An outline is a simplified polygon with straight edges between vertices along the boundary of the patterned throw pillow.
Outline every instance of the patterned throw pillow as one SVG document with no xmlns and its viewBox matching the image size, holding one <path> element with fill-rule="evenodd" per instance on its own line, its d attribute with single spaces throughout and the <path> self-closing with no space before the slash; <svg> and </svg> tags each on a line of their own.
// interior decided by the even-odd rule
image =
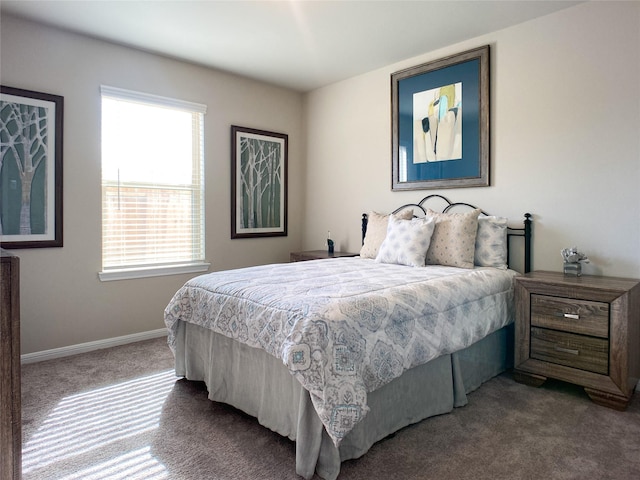
<svg viewBox="0 0 640 480">
<path fill-rule="evenodd" d="M 426 216 L 435 220 L 436 224 L 426 258 L 426 264 L 453 266 L 464 268 L 474 268 L 475 243 L 478 224 L 478 216 L 482 210 L 478 209 L 463 213 L 441 213 L 428 209 Z"/>
<path fill-rule="evenodd" d="M 391 215 L 382 214 L 375 212 L 370 212 L 368 218 L 367 229 L 363 245 L 360 252 L 360 256 L 363 258 L 375 259 L 378 253 L 380 246 L 383 242 L 387 234 L 388 220 Z M 413 216 L 413 210 L 409 209 L 410 210 L 404 210 L 392 215 L 402 219 L 411 219 Z"/>
<path fill-rule="evenodd" d="M 387 235 L 380 248 L 375 261 L 379 263 L 388 263 L 412 266 L 417 267 L 424 267 L 426 255 L 435 226 L 435 220 L 424 218 L 416 218 L 409 220 L 403 220 L 391 215 L 388 221 Z"/>
<path fill-rule="evenodd" d="M 488 216 L 480 216 L 478 219 L 478 229 L 476 237 L 475 250 L 475 265 L 487 267 L 493 267 L 503 269 L 507 269 L 508 260 L 507 241 L 507 219 L 502 217 Z"/>
</svg>

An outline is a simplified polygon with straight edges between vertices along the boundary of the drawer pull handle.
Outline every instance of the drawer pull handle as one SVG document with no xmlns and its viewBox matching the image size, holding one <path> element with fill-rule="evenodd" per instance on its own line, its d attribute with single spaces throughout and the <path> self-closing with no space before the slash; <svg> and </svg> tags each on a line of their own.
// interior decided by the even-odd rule
<svg viewBox="0 0 640 480">
<path fill-rule="evenodd" d="M 579 320 L 579 315 L 577 314 L 566 313 L 558 312 L 556 315 L 556 316 L 571 319 Z"/>
<path fill-rule="evenodd" d="M 556 351 L 570 354 L 575 355 L 579 355 L 579 350 L 574 349 L 570 349 L 556 346 L 554 348 Z"/>
</svg>

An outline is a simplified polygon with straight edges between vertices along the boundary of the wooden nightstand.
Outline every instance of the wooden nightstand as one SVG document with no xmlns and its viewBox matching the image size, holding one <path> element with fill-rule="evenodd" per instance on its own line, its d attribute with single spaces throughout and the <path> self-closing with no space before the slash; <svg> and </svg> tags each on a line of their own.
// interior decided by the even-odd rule
<svg viewBox="0 0 640 480">
<path fill-rule="evenodd" d="M 327 250 L 315 250 L 311 251 L 291 252 L 290 255 L 290 262 L 306 261 L 311 260 L 324 259 L 346 257 L 354 257 L 359 255 L 358 253 L 340 252 L 336 252 L 329 254 Z"/>
<path fill-rule="evenodd" d="M 584 386 L 586 392 L 595 403 L 621 410 L 625 409 L 633 393 L 640 376 L 640 280 L 597 276 L 568 277 L 561 273 L 538 271 L 515 278 L 516 317 L 514 378 L 520 382 L 539 387 L 548 377 Z"/>
</svg>

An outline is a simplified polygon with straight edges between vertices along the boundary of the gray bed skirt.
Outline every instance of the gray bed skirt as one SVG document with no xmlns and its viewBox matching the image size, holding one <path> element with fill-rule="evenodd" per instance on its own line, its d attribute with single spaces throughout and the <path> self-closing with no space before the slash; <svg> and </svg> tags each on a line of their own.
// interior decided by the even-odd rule
<svg viewBox="0 0 640 480">
<path fill-rule="evenodd" d="M 408 370 L 400 377 L 368 395 L 369 413 L 343 440 L 339 448 L 334 446 L 316 414 L 308 393 L 290 373 L 281 361 L 262 350 L 250 347 L 196 325 L 180 322 L 176 350 L 176 374 L 191 380 L 205 382 L 211 400 L 229 404 L 255 417 L 264 426 L 296 442 L 296 473 L 307 479 L 315 473 L 327 480 L 332 480 L 339 476 L 341 461 L 357 458 L 366 453 L 374 443 L 404 427 L 432 416 L 442 414 L 467 404 L 467 394 L 512 365 L 513 325 L 506 326 L 464 350 L 437 358 L 424 365 Z"/>
</svg>

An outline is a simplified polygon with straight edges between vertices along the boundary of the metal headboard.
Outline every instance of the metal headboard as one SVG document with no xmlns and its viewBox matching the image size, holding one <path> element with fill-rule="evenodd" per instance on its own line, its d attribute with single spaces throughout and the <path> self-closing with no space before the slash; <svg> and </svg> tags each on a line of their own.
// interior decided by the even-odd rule
<svg viewBox="0 0 640 480">
<path fill-rule="evenodd" d="M 524 213 L 523 227 L 516 228 L 514 227 L 507 227 L 507 236 L 508 240 L 507 245 L 508 250 L 510 249 L 512 240 L 517 237 L 523 237 L 524 241 L 524 273 L 531 272 L 531 265 L 532 215 L 529 213 Z M 456 207 L 467 207 L 471 209 L 479 208 L 468 203 L 462 202 L 452 202 L 442 195 L 436 194 L 432 194 L 425 197 L 417 203 L 411 203 L 403 205 L 395 209 L 392 213 L 397 213 L 407 208 L 416 208 L 421 211 L 426 215 L 426 209 L 424 205 L 430 200 L 436 198 L 444 201 L 446 205 L 441 211 L 445 213 Z M 362 216 L 362 242 L 364 242 L 368 221 L 368 216 L 365 212 Z M 490 214 L 481 209 L 481 214 L 488 216 Z"/>
</svg>

